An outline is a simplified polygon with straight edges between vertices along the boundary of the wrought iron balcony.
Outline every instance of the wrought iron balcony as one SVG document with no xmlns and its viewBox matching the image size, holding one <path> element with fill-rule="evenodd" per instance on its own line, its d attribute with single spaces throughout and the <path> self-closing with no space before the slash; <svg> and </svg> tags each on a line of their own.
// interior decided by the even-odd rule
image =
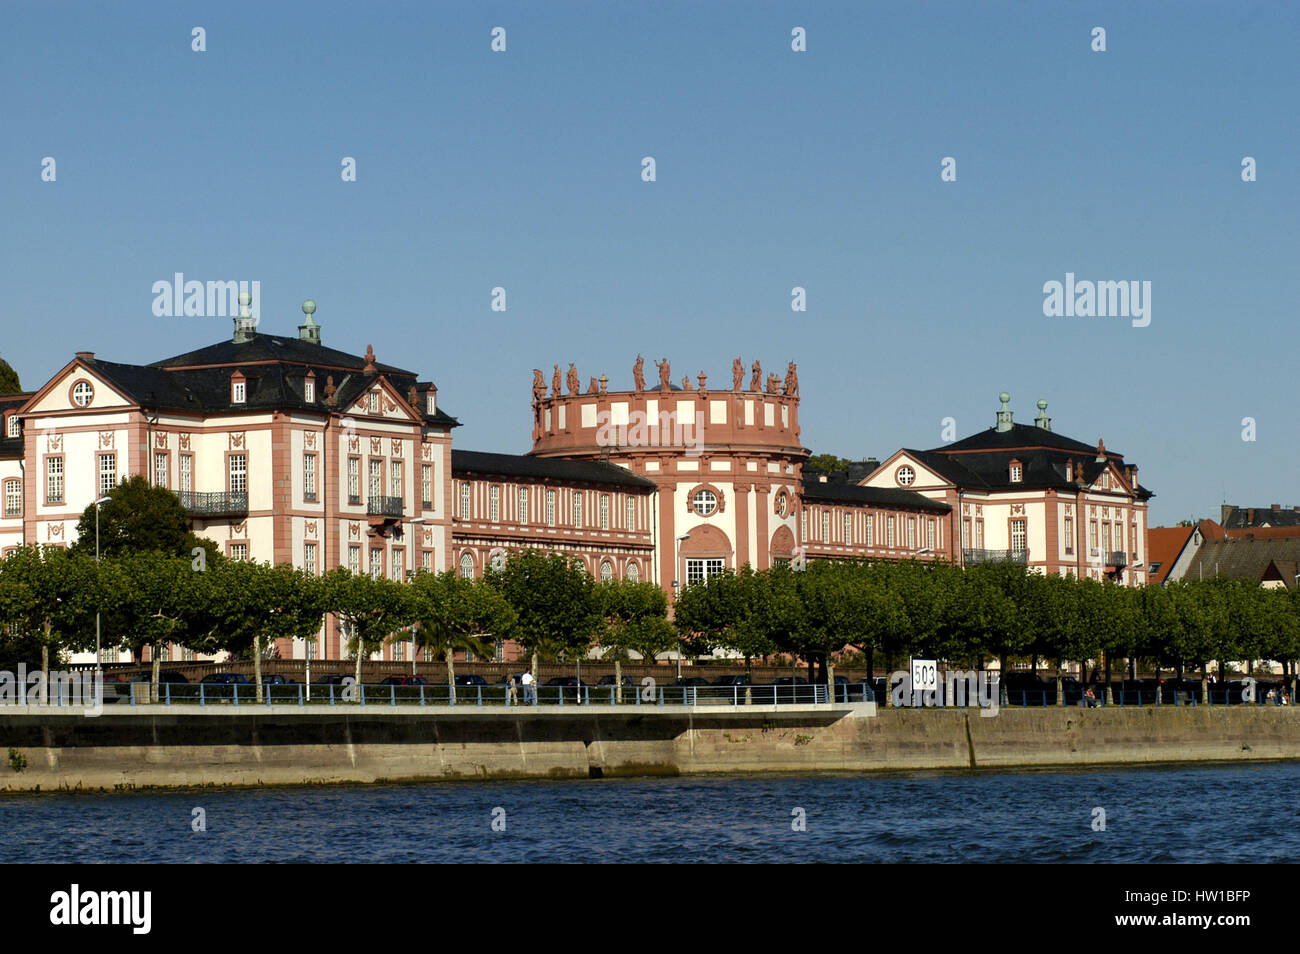
<svg viewBox="0 0 1300 954">
<path fill-rule="evenodd" d="M 393 518 L 400 518 L 403 514 L 403 497 L 391 496 L 368 496 L 367 501 L 367 516 L 377 516 Z"/>
<path fill-rule="evenodd" d="M 1106 567 L 1116 567 L 1121 568 L 1127 566 L 1128 562 L 1127 556 L 1124 551 L 1113 551 L 1107 553 L 1105 563 Z"/>
<path fill-rule="evenodd" d="M 182 507 L 193 517 L 206 517 L 246 516 L 248 512 L 248 492 L 195 492 L 177 491 Z"/>
<path fill-rule="evenodd" d="M 1028 554 L 1027 550 L 1001 550 L 979 549 L 963 549 L 963 565 L 972 565 L 981 563 L 1006 562 L 1022 565 L 1027 565 Z"/>
</svg>

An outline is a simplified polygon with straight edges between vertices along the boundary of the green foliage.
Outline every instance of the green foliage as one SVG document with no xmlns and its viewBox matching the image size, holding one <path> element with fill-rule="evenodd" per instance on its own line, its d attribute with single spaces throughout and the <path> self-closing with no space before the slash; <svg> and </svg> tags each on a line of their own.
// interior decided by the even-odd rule
<svg viewBox="0 0 1300 954">
<path fill-rule="evenodd" d="M 502 569 L 489 572 L 488 581 L 512 606 L 518 616 L 513 637 L 528 651 L 551 657 L 583 657 L 603 624 L 592 578 L 579 561 L 567 559 L 557 554 L 545 555 L 531 549 L 511 554 Z"/>
<path fill-rule="evenodd" d="M 208 565 L 223 560 L 215 542 L 197 536 L 189 530 L 188 516 L 177 495 L 169 490 L 150 484 L 143 476 L 135 475 L 117 484 L 105 495 L 110 499 L 99 507 L 98 531 L 99 555 L 107 557 L 150 551 L 191 559 L 196 547 L 204 548 Z M 96 506 L 92 503 L 86 507 L 77 525 L 77 540 L 71 549 L 92 555 L 96 552 Z"/>
<path fill-rule="evenodd" d="M 490 658 L 494 652 L 492 641 L 508 638 L 519 616 L 498 590 L 485 580 L 465 578 L 450 570 L 440 574 L 419 573 L 411 584 L 411 593 L 414 604 L 415 640 L 417 646 L 448 662 L 449 681 L 454 681 L 454 671 L 450 665 L 455 651 L 462 650 Z"/>
<path fill-rule="evenodd" d="M 825 473 L 847 472 L 852 461 L 830 454 L 817 454 L 809 457 L 804 466 L 809 469 Z"/>
<path fill-rule="evenodd" d="M 23 392 L 18 374 L 6 360 L 0 357 L 0 394 L 15 394 Z"/>
<path fill-rule="evenodd" d="M 604 624 L 599 636 L 599 644 L 609 650 L 603 658 L 613 658 L 630 650 L 651 661 L 678 645 L 677 629 L 667 620 L 668 602 L 663 589 L 654 583 L 623 580 L 611 580 L 595 586 L 596 603 Z"/>
</svg>

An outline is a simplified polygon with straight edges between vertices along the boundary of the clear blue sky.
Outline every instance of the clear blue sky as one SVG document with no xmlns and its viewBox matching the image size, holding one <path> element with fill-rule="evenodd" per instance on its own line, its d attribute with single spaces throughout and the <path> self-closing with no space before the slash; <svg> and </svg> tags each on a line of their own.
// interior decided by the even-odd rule
<svg viewBox="0 0 1300 954">
<path fill-rule="evenodd" d="M 145 363 L 229 336 L 229 318 L 154 318 L 151 285 L 179 271 L 196 280 L 260 280 L 263 331 L 294 333 L 303 298 L 315 298 L 325 343 L 413 369 L 437 382 L 444 407 L 463 420 L 456 446 L 514 453 L 529 449 L 531 369 L 575 361 L 583 381 L 603 372 L 627 388 L 636 354 L 671 359 L 674 379 L 703 370 L 725 387 L 734 355 L 779 372 L 799 361 L 804 442 L 815 451 L 860 457 L 940 444 L 940 419 L 955 417 L 959 437 L 990 426 L 1003 388 L 1023 423 L 1045 397 L 1057 431 L 1125 453 L 1154 491 L 1153 523 L 1216 513 L 1223 497 L 1242 505 L 1300 504 L 1295 368 L 1300 147 L 1297 3 L 373 3 L 14 3 L 0 10 L 0 203 L 4 328 L 0 350 L 33 388 L 84 348 L 111 360 Z M 1152 323 L 1044 317 L 1042 285 L 1071 271 L 1081 279 L 1151 281 Z M 1241 157 L 1256 157 L 1259 181 L 1241 182 Z M 807 288 L 808 312 L 790 311 L 792 286 Z M 490 289 L 507 288 L 508 312 L 490 311 Z M 791 27 L 806 27 L 808 52 L 791 52 Z M 492 27 L 507 28 L 507 52 L 489 51 Z M 957 158 L 957 182 L 939 181 L 943 156 Z M 357 182 L 340 181 L 341 157 L 356 157 Z M 641 157 L 656 157 L 657 182 L 641 181 Z M 42 157 L 57 159 L 57 182 L 40 181 Z M 1107 53 L 1091 52 L 1092 27 L 1106 28 Z M 191 51 L 192 27 L 205 27 L 207 52 Z M 1257 441 L 1242 441 L 1242 417 L 1257 420 Z"/>
</svg>

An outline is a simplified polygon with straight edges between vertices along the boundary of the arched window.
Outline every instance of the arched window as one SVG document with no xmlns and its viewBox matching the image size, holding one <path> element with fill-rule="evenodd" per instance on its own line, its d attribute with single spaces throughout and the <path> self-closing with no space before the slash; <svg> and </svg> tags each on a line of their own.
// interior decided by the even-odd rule
<svg viewBox="0 0 1300 954">
<path fill-rule="evenodd" d="M 469 519 L 470 515 L 470 509 L 471 489 L 468 482 L 462 482 L 460 493 L 460 501 L 461 519 Z"/>
<path fill-rule="evenodd" d="M 602 582 L 610 582 L 613 578 L 613 568 L 612 563 L 608 560 L 603 560 L 600 566 L 600 577 Z"/>
<path fill-rule="evenodd" d="M 473 578 L 474 574 L 474 561 L 471 553 L 465 551 L 460 560 L 460 572 L 462 577 L 467 578 Z"/>
<path fill-rule="evenodd" d="M 637 582 L 639 579 L 639 571 L 638 564 L 634 562 L 628 564 L 625 576 L 626 579 L 632 582 Z"/>
</svg>

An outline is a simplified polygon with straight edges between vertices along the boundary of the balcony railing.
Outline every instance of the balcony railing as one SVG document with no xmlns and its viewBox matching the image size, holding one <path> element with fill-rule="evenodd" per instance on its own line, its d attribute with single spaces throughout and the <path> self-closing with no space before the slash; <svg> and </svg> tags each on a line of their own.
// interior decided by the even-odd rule
<svg viewBox="0 0 1300 954">
<path fill-rule="evenodd" d="M 403 515 L 403 501 L 401 497 L 389 496 L 368 496 L 367 501 L 367 516 L 377 516 L 399 518 Z"/>
<path fill-rule="evenodd" d="M 178 491 L 177 494 L 183 507 L 191 516 L 206 517 L 246 516 L 248 512 L 248 492 L 196 492 Z"/>
<path fill-rule="evenodd" d="M 1028 555 L 1027 550 L 1001 550 L 979 549 L 963 549 L 963 564 L 968 565 L 996 562 L 1007 562 L 1026 566 Z"/>
<path fill-rule="evenodd" d="M 1127 557 L 1125 551 L 1113 551 L 1107 553 L 1105 563 L 1106 567 L 1125 567 L 1128 563 Z"/>
</svg>

